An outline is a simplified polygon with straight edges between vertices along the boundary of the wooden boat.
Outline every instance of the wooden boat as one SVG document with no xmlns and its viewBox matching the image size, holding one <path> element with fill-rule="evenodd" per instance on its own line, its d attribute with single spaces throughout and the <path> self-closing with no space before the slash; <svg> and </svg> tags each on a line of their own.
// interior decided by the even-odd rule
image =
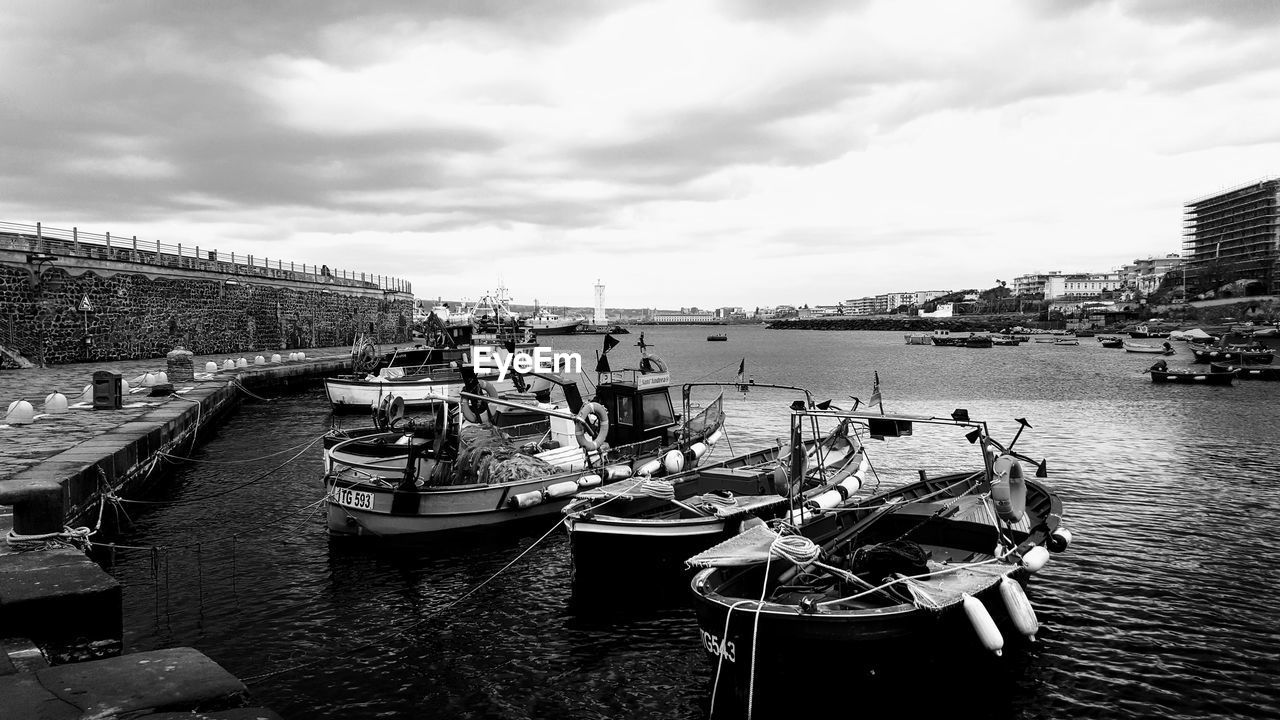
<svg viewBox="0 0 1280 720">
<path fill-rule="evenodd" d="M 1215 362 L 1210 365 L 1215 373 L 1234 372 L 1236 379 L 1247 380 L 1280 381 L 1280 366 L 1260 365 L 1245 365 L 1221 362 Z"/>
<path fill-rule="evenodd" d="M 1148 370 L 1154 383 L 1169 383 L 1215 385 L 1231 385 L 1236 375 L 1235 371 L 1219 371 L 1199 372 L 1188 369 L 1170 369 L 1165 360 L 1160 360 Z"/>
<path fill-rule="evenodd" d="M 933 345 L 939 346 L 963 347 L 967 337 L 957 334 L 953 335 L 950 330 L 939 329 L 933 331 L 930 335 L 930 339 Z"/>
<path fill-rule="evenodd" d="M 1136 343 L 1131 343 L 1127 341 L 1123 341 L 1123 347 L 1127 352 L 1136 353 L 1155 354 L 1172 355 L 1176 352 L 1170 344 L 1166 342 L 1161 346 L 1154 346 Z"/>
<path fill-rule="evenodd" d="M 1015 346 L 1024 341 L 1014 336 L 1006 334 L 996 334 L 991 336 L 992 342 L 994 346 Z"/>
<path fill-rule="evenodd" d="M 723 342 L 728 340 L 727 334 L 722 333 L 707 335 L 707 341 L 718 342 Z"/>
<path fill-rule="evenodd" d="M 982 334 L 972 333 L 964 341 L 964 346 L 970 348 L 989 348 L 993 346 L 994 342 L 992 338 L 989 334 Z"/>
<path fill-rule="evenodd" d="M 1130 337 L 1142 339 L 1149 338 L 1167 338 L 1174 328 L 1171 328 L 1152 323 L 1150 324 L 1141 324 L 1129 331 Z"/>
<path fill-rule="evenodd" d="M 1074 337 L 1062 337 L 1055 339 L 1054 344 L 1056 346 L 1077 346 L 1080 344 L 1078 339 Z"/>
<path fill-rule="evenodd" d="M 564 393 L 565 402 L 529 404 L 498 398 L 495 390 L 471 375 L 459 397 L 434 400 L 432 419 L 422 424 L 409 423 L 397 429 L 393 411 L 382 426 L 383 431 L 339 441 L 326 450 L 324 482 L 328 529 L 331 536 L 423 536 L 442 531 L 500 526 L 556 515 L 574 494 L 604 482 L 639 475 L 658 477 L 698 465 L 722 435 L 722 402 L 718 399 L 696 416 L 675 417 L 668 390 L 670 378 L 659 358 L 645 353 L 638 369 L 600 372 L 594 401 L 583 402 L 576 383 L 553 376 L 531 375 L 555 380 Z M 494 419 L 504 408 L 545 416 L 550 429 L 529 434 L 527 426 L 505 427 Z"/>
<path fill-rule="evenodd" d="M 689 560 L 702 569 L 691 581 L 703 647 L 714 668 L 712 706 L 763 707 L 794 704 L 794 689 L 813 677 L 813 663 L 873 659 L 886 652 L 951 653 L 962 663 L 967 652 L 979 658 L 982 646 L 999 654 L 1005 639 L 994 618 L 1021 635 L 1034 637 L 1039 624 L 1021 586 L 1049 560 L 1050 550 L 1066 550 L 1072 536 L 1060 523 L 1063 503 L 1049 488 L 1024 476 L 1021 462 L 1030 459 L 1002 445 L 987 434 L 985 423 L 971 421 L 959 410 L 950 418 L 840 413 L 895 443 L 924 425 L 929 429 L 919 437 L 934 437 L 951 425 L 962 448 L 966 436 L 976 443 L 972 468 L 930 477 L 919 469 L 919 479 L 860 500 L 810 523 L 803 535 L 788 534 L 780 523 L 757 527 Z M 907 474 L 913 455 L 887 446 Z M 943 457 L 917 453 L 919 467 L 934 465 Z M 1035 475 L 1048 476 L 1043 460 Z M 890 463 L 873 462 L 880 474 Z"/>
<path fill-rule="evenodd" d="M 628 558 L 626 571 L 650 579 L 654 573 L 677 571 L 688 557 L 730 537 L 763 518 L 782 518 L 799 529 L 816 516 L 813 507 L 830 508 L 845 504 L 860 491 L 868 466 L 860 441 L 849 434 L 850 422 L 839 420 L 826 436 L 805 438 L 805 468 L 800 475 L 791 475 L 789 452 L 776 446 L 739 455 L 729 460 L 661 480 L 624 480 L 581 493 L 564 508 L 564 523 L 570 536 L 574 570 L 580 576 L 604 576 L 616 571 L 618 558 Z M 690 388 L 724 383 L 690 383 L 683 387 L 685 414 L 689 413 Z M 756 383 L 751 390 L 766 388 L 799 389 L 789 386 Z M 805 407 L 815 407 L 812 396 L 805 390 Z"/>
<path fill-rule="evenodd" d="M 1196 363 L 1207 363 L 1220 362 L 1236 364 L 1270 364 L 1274 356 L 1273 351 L 1266 349 L 1230 347 L 1218 347 L 1196 346 L 1191 348 Z"/>
<path fill-rule="evenodd" d="M 1117 336 L 1096 336 L 1101 346 L 1105 348 L 1122 348 L 1125 343 L 1124 339 Z"/>
</svg>

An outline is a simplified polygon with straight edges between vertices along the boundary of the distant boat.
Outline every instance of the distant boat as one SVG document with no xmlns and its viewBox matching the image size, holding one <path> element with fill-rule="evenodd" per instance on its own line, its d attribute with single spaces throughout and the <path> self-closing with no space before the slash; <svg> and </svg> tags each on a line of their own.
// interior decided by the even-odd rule
<svg viewBox="0 0 1280 720">
<path fill-rule="evenodd" d="M 728 340 L 727 334 L 722 333 L 717 334 L 707 335 L 707 341 L 718 342 L 723 342 Z"/>
<path fill-rule="evenodd" d="M 964 346 L 970 348 L 991 348 L 993 345 L 993 338 L 988 334 L 981 334 L 971 333 L 969 337 L 964 340 Z"/>
<path fill-rule="evenodd" d="M 1107 348 L 1122 348 L 1125 343 L 1123 338 L 1116 336 L 1098 336 L 1097 338 L 1102 347 Z"/>
<path fill-rule="evenodd" d="M 1280 381 L 1280 366 L 1254 365 L 1243 365 L 1231 363 L 1223 363 L 1215 362 L 1210 364 L 1214 372 L 1234 372 L 1238 379 L 1273 381 Z"/>
<path fill-rule="evenodd" d="M 1063 337 L 1055 339 L 1054 344 L 1056 346 L 1077 346 L 1080 344 L 1078 339 L 1071 337 Z"/>
<path fill-rule="evenodd" d="M 522 321 L 523 326 L 528 328 L 538 335 L 550 335 L 573 334 L 582 323 L 581 319 L 571 318 L 566 318 L 543 311 L 539 311 L 529 318 Z"/>
<path fill-rule="evenodd" d="M 1138 353 L 1173 355 L 1175 351 L 1167 341 L 1161 346 L 1155 346 L 1126 342 L 1122 342 L 1124 348 L 1127 352 Z"/>
</svg>

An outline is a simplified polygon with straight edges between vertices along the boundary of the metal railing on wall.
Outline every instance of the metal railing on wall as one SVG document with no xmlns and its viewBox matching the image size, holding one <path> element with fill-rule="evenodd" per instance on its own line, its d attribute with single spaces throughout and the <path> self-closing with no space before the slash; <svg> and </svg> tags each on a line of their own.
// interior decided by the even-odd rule
<svg viewBox="0 0 1280 720">
<path fill-rule="evenodd" d="M 411 293 L 411 284 L 403 279 L 369 273 L 330 268 L 326 265 L 317 265 L 217 250 L 190 244 L 167 244 L 159 241 L 139 240 L 136 236 L 126 237 L 83 232 L 75 228 L 69 230 L 49 227 L 38 222 L 34 225 L 0 222 L 0 247 L 35 253 L 50 253 L 71 256 L 220 273 L 368 288 Z"/>
</svg>

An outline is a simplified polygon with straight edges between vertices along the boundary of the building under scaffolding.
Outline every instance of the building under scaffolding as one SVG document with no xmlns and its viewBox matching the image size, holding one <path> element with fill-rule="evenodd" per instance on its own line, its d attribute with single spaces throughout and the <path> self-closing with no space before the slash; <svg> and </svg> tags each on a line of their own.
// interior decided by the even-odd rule
<svg viewBox="0 0 1280 720">
<path fill-rule="evenodd" d="M 1230 283 L 1236 283 L 1242 294 L 1280 294 L 1280 179 L 1273 178 L 1259 181 L 1185 203 L 1183 252 L 1187 292 L 1189 296 L 1215 291 Z"/>
</svg>

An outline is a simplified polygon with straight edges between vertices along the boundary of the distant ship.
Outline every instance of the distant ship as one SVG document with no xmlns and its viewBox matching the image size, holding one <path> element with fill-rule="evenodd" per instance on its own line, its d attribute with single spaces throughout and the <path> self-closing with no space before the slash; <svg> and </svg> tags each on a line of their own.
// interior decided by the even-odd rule
<svg viewBox="0 0 1280 720">
<path fill-rule="evenodd" d="M 578 326 L 582 324 L 582 320 L 574 318 L 565 318 L 540 310 L 531 317 L 524 320 L 522 325 L 539 335 L 555 335 L 572 334 L 577 330 Z"/>
</svg>

